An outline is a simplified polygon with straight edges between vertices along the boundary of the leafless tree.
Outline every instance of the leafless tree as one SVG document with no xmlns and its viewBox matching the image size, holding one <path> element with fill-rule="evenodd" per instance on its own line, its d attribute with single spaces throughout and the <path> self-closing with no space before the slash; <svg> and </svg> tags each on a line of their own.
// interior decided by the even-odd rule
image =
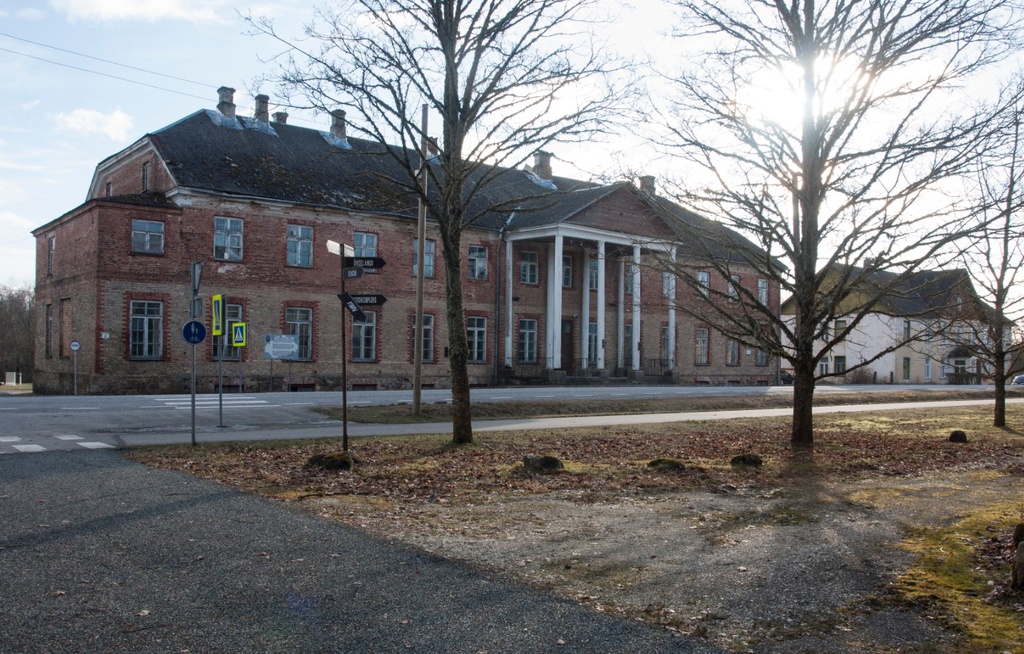
<svg viewBox="0 0 1024 654">
<path fill-rule="evenodd" d="M 965 270 L 969 270 L 976 290 L 984 303 L 949 321 L 948 328 L 967 335 L 960 342 L 972 355 L 991 366 L 995 387 L 994 427 L 1006 427 L 1006 383 L 1014 374 L 1024 371 L 1024 342 L 1014 336 L 1013 326 L 1024 319 L 1024 295 L 1021 288 L 1024 260 L 1024 175 L 1021 162 L 1024 150 L 1024 80 L 1019 79 L 1004 90 L 1000 106 L 1004 112 L 1000 127 L 982 147 L 975 165 L 975 175 L 970 191 L 975 203 L 977 226 L 970 241 L 960 250 Z"/>
<path fill-rule="evenodd" d="M 746 290 L 743 312 L 730 307 L 711 316 L 714 326 L 785 358 L 795 371 L 792 446 L 813 447 L 813 400 L 818 364 L 832 347 L 849 336 L 887 294 L 893 293 L 921 268 L 941 266 L 952 242 L 962 233 L 964 210 L 946 186 L 971 164 L 979 143 L 993 127 L 988 115 L 978 111 L 963 87 L 1016 48 L 1015 4 L 1001 0 L 851 0 L 847 1 L 789 0 L 672 0 L 681 10 L 680 38 L 698 52 L 696 63 L 668 76 L 674 89 L 666 121 L 668 149 L 691 165 L 681 200 L 751 237 L 756 247 L 727 246 L 728 256 L 708 250 L 704 254 L 727 279 L 736 260 L 753 267 L 759 275 L 777 282 L 796 312 L 794 321 L 775 315 Z M 714 241 L 714 233 L 706 228 L 682 232 L 687 248 Z M 841 316 L 846 326 L 829 330 Z"/>
<path fill-rule="evenodd" d="M 353 126 L 358 135 L 399 146 L 387 149 L 404 170 L 403 178 L 390 180 L 423 198 L 440 232 L 444 265 L 452 393 L 453 441 L 457 444 L 472 443 L 467 337 L 463 307 L 461 268 L 461 238 L 464 230 L 490 211 L 512 209 L 506 198 L 496 204 L 487 199 L 503 168 L 517 167 L 536 151 L 556 142 L 585 141 L 610 128 L 620 116 L 624 91 L 634 87 L 614 77 L 629 69 L 614 60 L 592 35 L 598 0 L 350 0 L 334 10 L 318 9 L 314 24 L 307 28 L 305 48 L 292 42 L 280 80 L 292 94 L 292 104 L 325 111 L 344 105 L 359 112 Z M 441 118 L 439 164 L 428 166 L 428 194 L 416 182 L 420 164 L 417 148 L 422 141 L 420 109 L 422 103 Z M 273 26 L 265 21 L 252 22 L 264 32 L 273 34 Z"/>
<path fill-rule="evenodd" d="M 33 349 L 33 324 L 32 320 L 33 296 L 31 289 L 11 286 L 0 286 L 0 372 L 10 372 L 21 373 L 26 380 L 31 380 L 34 360 Z"/>
</svg>

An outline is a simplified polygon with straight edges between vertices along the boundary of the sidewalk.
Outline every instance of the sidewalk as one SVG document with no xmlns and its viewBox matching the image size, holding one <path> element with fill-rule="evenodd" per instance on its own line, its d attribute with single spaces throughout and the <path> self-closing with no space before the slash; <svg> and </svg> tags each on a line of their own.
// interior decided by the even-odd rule
<svg viewBox="0 0 1024 654">
<path fill-rule="evenodd" d="M 392 652 L 489 654 L 535 652 L 698 653 L 719 651 L 663 630 L 614 619 L 528 588 L 511 584 L 468 567 L 381 540 L 275 502 L 234 491 L 214 483 L 127 462 L 115 452 L 94 451 L 0 457 L 0 650 L 6 654 L 177 653 L 246 653 Z"/>
</svg>

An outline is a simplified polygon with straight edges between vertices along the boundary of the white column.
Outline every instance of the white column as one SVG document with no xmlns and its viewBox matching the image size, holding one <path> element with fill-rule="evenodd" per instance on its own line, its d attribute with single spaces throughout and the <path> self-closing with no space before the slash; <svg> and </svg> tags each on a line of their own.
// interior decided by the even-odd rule
<svg viewBox="0 0 1024 654">
<path fill-rule="evenodd" d="M 506 315 L 505 346 L 505 365 L 510 367 L 513 365 L 514 321 L 513 296 L 513 273 L 514 269 L 513 260 L 513 246 L 511 241 L 506 241 L 505 248 Z"/>
<path fill-rule="evenodd" d="M 605 292 L 605 241 L 598 242 L 598 275 L 596 296 L 597 310 L 596 320 L 597 324 L 597 368 L 602 371 L 605 367 L 605 313 L 606 309 Z"/>
<path fill-rule="evenodd" d="M 563 369 L 563 364 L 561 357 L 562 344 L 561 340 L 562 330 L 561 325 L 563 309 L 563 285 L 562 287 L 564 240 L 561 235 L 556 235 L 552 255 L 554 259 L 552 293 L 552 324 L 553 340 L 552 363 L 553 369 Z"/>
<path fill-rule="evenodd" d="M 589 349 L 590 300 L 589 277 L 590 254 L 589 250 L 584 249 L 582 260 L 581 291 L 582 298 L 581 315 L 582 316 L 581 327 L 580 351 L 582 360 L 582 367 L 586 368 L 591 356 Z"/>
<path fill-rule="evenodd" d="M 617 367 L 621 369 L 625 367 L 625 342 L 624 338 L 625 316 L 625 308 L 624 304 L 625 296 L 625 260 L 620 258 L 619 261 L 619 269 L 617 293 L 617 325 L 618 329 L 617 338 Z"/>
<path fill-rule="evenodd" d="M 555 267 L 553 253 L 554 245 L 547 245 L 545 252 L 545 269 L 547 273 L 545 281 L 545 308 L 544 331 L 545 337 L 544 364 L 546 368 L 554 369 L 554 351 L 555 345 L 554 322 L 554 298 L 555 292 L 554 287 Z"/>
<path fill-rule="evenodd" d="M 669 293 L 668 338 L 668 348 L 667 355 L 670 369 L 675 370 L 676 366 L 676 287 L 677 277 L 675 271 L 676 249 L 672 248 L 670 253 L 671 267 L 671 277 L 669 281 Z"/>
<path fill-rule="evenodd" d="M 633 255 L 634 270 L 632 292 L 632 344 L 631 346 L 634 365 L 634 369 L 642 369 L 642 363 L 640 359 L 641 311 L 640 257 L 641 249 L 639 245 L 635 245 Z"/>
</svg>

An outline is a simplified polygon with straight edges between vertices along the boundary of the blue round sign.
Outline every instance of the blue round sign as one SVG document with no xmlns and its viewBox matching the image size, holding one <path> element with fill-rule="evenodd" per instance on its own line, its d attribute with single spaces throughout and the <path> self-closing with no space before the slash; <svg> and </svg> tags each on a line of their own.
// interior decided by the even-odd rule
<svg viewBox="0 0 1024 654">
<path fill-rule="evenodd" d="M 185 341 L 193 345 L 199 344 L 205 339 L 207 331 L 205 325 L 198 321 L 193 320 L 184 324 L 182 328 L 182 335 Z"/>
</svg>

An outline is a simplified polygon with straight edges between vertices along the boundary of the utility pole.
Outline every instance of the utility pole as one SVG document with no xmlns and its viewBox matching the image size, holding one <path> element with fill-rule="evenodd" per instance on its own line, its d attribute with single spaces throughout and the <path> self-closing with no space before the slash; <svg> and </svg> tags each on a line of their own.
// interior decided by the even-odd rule
<svg viewBox="0 0 1024 654">
<path fill-rule="evenodd" d="M 425 196 L 427 192 L 428 170 L 428 105 L 423 103 L 421 123 L 421 162 L 419 174 L 420 194 L 418 206 L 417 241 L 416 311 L 415 316 L 413 394 L 413 413 L 418 416 L 421 412 L 421 394 L 422 382 L 421 378 L 423 357 L 423 316 L 424 294 L 426 217 L 427 207 Z"/>
</svg>

